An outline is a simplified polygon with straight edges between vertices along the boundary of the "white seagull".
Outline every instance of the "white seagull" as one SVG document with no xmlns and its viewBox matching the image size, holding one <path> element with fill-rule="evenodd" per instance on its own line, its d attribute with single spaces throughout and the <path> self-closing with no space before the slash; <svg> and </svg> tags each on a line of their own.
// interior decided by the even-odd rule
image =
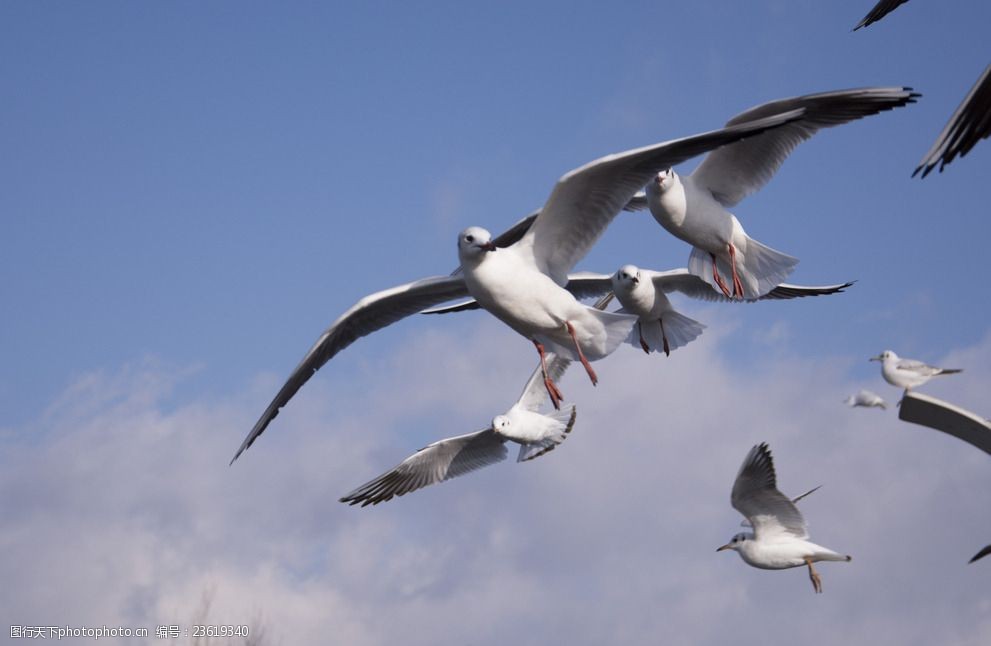
<svg viewBox="0 0 991 646">
<path fill-rule="evenodd" d="M 566 288 L 578 298 L 596 297 L 611 291 L 615 293 L 622 306 L 619 312 L 637 314 L 638 324 L 626 341 L 634 346 L 642 348 L 645 352 L 662 351 L 667 355 L 698 337 L 706 326 L 678 312 L 666 295 L 675 292 L 700 300 L 724 302 L 739 302 L 712 290 L 709 285 L 683 268 L 665 271 L 656 271 L 637 268 L 633 265 L 625 265 L 612 275 L 583 272 L 570 274 Z M 759 300 L 783 300 L 840 293 L 854 283 L 819 286 L 806 286 L 783 283 L 759 298 L 746 300 L 753 303 Z M 445 305 L 425 310 L 422 314 L 440 314 L 479 309 L 478 305 L 473 299 L 453 305 Z"/>
<path fill-rule="evenodd" d="M 863 389 L 848 397 L 844 401 L 849 407 L 877 407 L 883 409 L 887 408 L 886 403 L 881 396 L 869 390 Z"/>
<path fill-rule="evenodd" d="M 522 237 L 506 248 L 497 248 L 484 229 L 472 227 L 458 235 L 458 255 L 464 269 L 448 277 L 426 278 L 378 292 L 362 299 L 337 319 L 317 340 L 270 403 L 233 456 L 232 464 L 264 431 L 278 413 L 321 366 L 359 338 L 434 305 L 469 294 L 493 314 L 534 342 L 545 363 L 545 343 L 564 356 L 580 359 L 594 383 L 595 374 L 588 362 L 606 355 L 625 339 L 636 320 L 633 316 L 604 313 L 579 304 L 563 287 L 569 270 L 586 253 L 615 216 L 657 171 L 718 147 L 782 125 L 801 116 L 804 110 L 794 109 L 717 130 L 603 157 L 568 173 L 558 181 L 542 211 Z M 544 382 L 556 408 L 564 398 L 545 370 Z"/>
<path fill-rule="evenodd" d="M 695 298 L 707 300 L 732 300 L 712 290 L 707 283 L 684 269 L 661 272 L 641 269 L 633 265 L 624 265 L 610 277 L 611 287 L 622 306 L 619 312 L 638 315 L 638 325 L 627 341 L 632 345 L 641 347 L 648 354 L 652 351 L 663 352 L 669 356 L 671 351 L 689 343 L 699 336 L 706 326 L 676 311 L 666 294 L 673 292 L 678 292 Z M 853 283 L 846 283 L 838 285 L 812 287 L 784 284 L 778 286 L 759 298 L 747 300 L 787 299 L 836 293 L 841 292 Z M 577 277 L 574 282 L 580 283 L 583 278 Z"/>
<path fill-rule="evenodd" d="M 659 171 L 646 186 L 647 203 L 653 216 L 671 234 L 692 245 L 688 269 L 728 297 L 756 298 L 780 284 L 791 272 L 799 260 L 764 245 L 749 237 L 736 217 L 727 210 L 766 184 L 795 147 L 821 129 L 845 123 L 914 102 L 918 95 L 903 87 L 875 87 L 820 93 L 774 101 L 751 108 L 730 120 L 727 125 L 745 122 L 789 109 L 805 108 L 805 116 L 781 128 L 711 152 L 690 175 L 681 176 L 670 169 Z"/>
<path fill-rule="evenodd" d="M 738 552 L 746 564 L 763 569 L 784 569 L 806 565 L 816 593 L 822 593 L 821 580 L 812 563 L 822 561 L 851 561 L 852 557 L 838 553 L 808 541 L 809 536 L 805 520 L 793 502 L 776 488 L 776 477 L 771 454 L 766 443 L 761 443 L 750 450 L 735 480 L 731 496 L 732 506 L 745 516 L 754 529 L 753 533 L 745 532 L 736 534 L 729 543 L 719 547 L 717 551 L 730 549 Z"/>
<path fill-rule="evenodd" d="M 885 350 L 880 355 L 870 358 L 870 361 L 878 361 L 882 363 L 881 372 L 884 379 L 890 384 L 908 391 L 927 382 L 934 376 L 952 374 L 962 372 L 962 369 L 947 369 L 931 366 L 917 360 L 900 358 L 896 353 L 890 350 Z"/>
<path fill-rule="evenodd" d="M 546 397 L 541 366 L 537 365 L 517 402 L 506 412 L 495 417 L 487 428 L 472 433 L 444 439 L 426 446 L 404 460 L 396 467 L 363 485 L 341 498 L 340 502 L 361 506 L 374 505 L 429 485 L 444 481 L 503 460 L 507 457 L 506 440 L 520 444 L 517 462 L 531 460 L 552 450 L 568 436 L 575 423 L 576 411 L 573 405 L 567 410 L 542 414 L 538 412 Z M 570 364 L 570 359 L 549 354 L 547 360 L 547 373 L 558 380 Z"/>
</svg>

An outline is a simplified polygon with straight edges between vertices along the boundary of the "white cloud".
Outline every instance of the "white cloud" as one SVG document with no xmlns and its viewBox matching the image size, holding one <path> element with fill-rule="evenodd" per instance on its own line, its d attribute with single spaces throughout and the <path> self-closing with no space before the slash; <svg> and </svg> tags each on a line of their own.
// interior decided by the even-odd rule
<svg viewBox="0 0 991 646">
<path fill-rule="evenodd" d="M 748 334 L 713 325 L 700 340 L 664 359 L 627 349 L 597 365 L 601 385 L 593 389 L 580 369 L 567 374 L 561 387 L 579 406 L 578 426 L 560 449 L 530 464 L 505 463 L 365 510 L 341 505 L 335 499 L 432 440 L 478 428 L 514 401 L 534 361 L 532 348 L 494 323 L 480 320 L 467 340 L 429 332 L 388 361 L 345 376 L 329 367 L 308 384 L 259 441 L 230 469 L 225 464 L 271 393 L 268 380 L 226 400 L 173 402 L 170 392 L 186 371 L 148 364 L 81 378 L 34 425 L 6 437 L 0 464 L 0 499 L 8 518 L 0 528 L 0 604 L 12 624 L 154 625 L 191 622 L 204 591 L 212 590 L 211 619 L 231 624 L 264 620 L 272 637 L 285 643 L 410 644 L 465 643 L 632 643 L 701 644 L 791 642 L 807 644 L 977 644 L 991 641 L 986 565 L 965 560 L 991 538 L 986 492 L 991 484 L 987 456 L 948 436 L 898 422 L 894 411 L 849 410 L 839 400 L 866 385 L 894 400 L 878 376 L 863 384 L 845 373 L 860 357 L 817 363 L 781 353 L 755 365 L 728 365 L 719 348 Z M 823 564 L 824 595 L 814 596 L 804 571 L 767 572 L 749 568 L 735 555 L 713 550 L 738 530 L 739 517 L 728 502 L 731 481 L 748 447 L 766 439 L 776 455 L 780 488 L 794 494 L 821 483 L 825 487 L 802 503 L 815 541 L 855 556 L 851 564 Z M 991 381 L 991 333 L 977 345 L 944 358 L 967 370 L 926 390 L 979 411 Z M 472 352 L 450 353 L 460 342 Z"/>
</svg>

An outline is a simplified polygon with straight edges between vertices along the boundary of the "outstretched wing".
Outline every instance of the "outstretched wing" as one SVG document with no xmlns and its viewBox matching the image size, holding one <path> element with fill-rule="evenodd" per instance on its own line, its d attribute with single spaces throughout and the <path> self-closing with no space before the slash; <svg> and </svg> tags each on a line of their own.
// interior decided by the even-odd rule
<svg viewBox="0 0 991 646">
<path fill-rule="evenodd" d="M 914 102 L 919 95 L 904 87 L 870 87 L 813 94 L 773 101 L 752 108 L 729 120 L 728 126 L 752 121 L 770 115 L 796 109 L 804 109 L 803 116 L 783 126 L 711 152 L 691 175 L 696 185 L 708 189 L 719 202 L 729 209 L 748 195 L 758 190 L 768 182 L 790 153 L 802 142 L 810 138 L 821 129 L 845 123 Z"/>
<path fill-rule="evenodd" d="M 930 150 L 925 156 L 913 173 L 913 177 L 921 171 L 923 179 L 938 163 L 940 173 L 957 155 L 964 157 L 978 141 L 991 136 L 991 64 L 989 64 L 958 108 L 954 113 Z"/>
<path fill-rule="evenodd" d="M 776 488 L 776 476 L 770 451 L 766 442 L 753 447 L 744 461 L 734 483 L 731 495 L 732 506 L 745 516 L 754 528 L 756 540 L 762 540 L 762 536 L 786 533 L 801 538 L 808 538 L 806 523 L 796 505 Z"/>
<path fill-rule="evenodd" d="M 685 268 L 664 271 L 640 270 L 651 279 L 657 289 L 667 293 L 677 292 L 692 298 L 713 302 L 742 302 L 738 299 L 733 299 L 713 290 L 708 283 L 684 269 Z M 849 282 L 841 284 L 820 286 L 806 286 L 783 283 L 757 299 L 748 299 L 743 302 L 755 302 L 759 300 L 783 300 L 840 293 L 854 283 Z"/>
<path fill-rule="evenodd" d="M 895 9 L 908 0 L 880 0 L 857 25 L 853 29 L 854 31 L 872 24 L 880 20 Z"/>
<path fill-rule="evenodd" d="M 534 223 L 517 245 L 528 246 L 536 266 L 562 286 L 567 282 L 567 274 L 580 258 L 584 256 L 616 215 L 656 173 L 710 150 L 781 125 L 802 115 L 802 111 L 783 110 L 781 114 L 771 115 L 745 123 L 734 124 L 722 129 L 606 156 L 567 173 L 558 181 Z"/>
<path fill-rule="evenodd" d="M 318 339 L 291 374 L 247 436 L 231 460 L 231 464 L 260 436 L 279 411 L 312 376 L 316 371 L 342 350 L 359 338 L 380 329 L 438 303 L 467 296 L 467 289 L 461 276 L 427 278 L 381 291 L 362 298 L 335 321 Z"/>
<path fill-rule="evenodd" d="M 339 501 L 353 505 L 360 504 L 364 506 L 377 504 L 426 486 L 450 479 L 503 460 L 508 452 L 501 437 L 490 428 L 472 433 L 445 439 L 428 445 L 404 460 L 394 468 L 342 497 Z"/>
</svg>

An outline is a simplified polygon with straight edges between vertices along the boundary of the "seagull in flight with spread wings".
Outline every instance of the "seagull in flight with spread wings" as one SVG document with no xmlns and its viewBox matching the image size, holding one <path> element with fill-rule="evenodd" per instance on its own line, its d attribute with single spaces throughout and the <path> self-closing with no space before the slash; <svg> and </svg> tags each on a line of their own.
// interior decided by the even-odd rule
<svg viewBox="0 0 991 646">
<path fill-rule="evenodd" d="M 821 579 L 812 563 L 823 561 L 850 561 L 853 557 L 838 553 L 809 541 L 806 522 L 793 501 L 779 491 L 776 486 L 776 476 L 771 453 L 766 443 L 761 443 L 751 449 L 744 461 L 734 483 L 731 495 L 731 505 L 744 516 L 754 529 L 753 533 L 743 532 L 736 534 L 729 542 L 716 550 L 735 550 L 748 565 L 763 569 L 782 569 L 807 566 L 815 592 L 822 593 Z"/>
<path fill-rule="evenodd" d="M 539 364 L 527 382 L 517 402 L 506 412 L 495 417 L 486 429 L 437 441 L 419 450 L 389 471 L 355 489 L 339 500 L 350 505 L 375 505 L 426 486 L 450 479 L 503 460 L 507 457 L 506 440 L 520 444 L 517 462 L 528 461 L 546 454 L 567 438 L 575 423 L 576 411 L 573 405 L 569 409 L 542 414 L 539 410 L 547 397 Z M 550 354 L 547 361 L 547 370 L 554 379 L 560 379 L 570 364 L 570 359 Z M 613 296 L 605 295 L 593 307 L 603 310 Z"/>
<path fill-rule="evenodd" d="M 235 454 L 232 464 L 264 431 L 278 413 L 321 366 L 359 338 L 434 305 L 470 294 L 488 311 L 535 344 L 542 361 L 544 384 L 556 409 L 564 398 L 546 369 L 546 350 L 581 362 L 593 383 L 598 379 L 589 362 L 606 356 L 625 340 L 636 321 L 634 316 L 604 312 L 580 304 L 564 287 L 568 273 L 598 239 L 611 221 L 657 171 L 722 146 L 785 124 L 803 115 L 802 108 L 786 110 L 716 130 L 602 157 L 565 174 L 557 182 L 543 208 L 522 237 L 507 247 L 497 247 L 487 230 L 473 226 L 458 234 L 457 244 L 461 270 L 449 276 L 429 278 L 391 288 L 363 298 L 340 317 L 318 339 L 259 418 Z"/>
<path fill-rule="evenodd" d="M 821 130 L 912 103 L 919 95 L 904 87 L 871 87 L 820 93 L 778 100 L 756 106 L 732 118 L 727 125 L 749 121 L 790 109 L 805 109 L 805 115 L 783 127 L 719 149 L 709 154 L 691 174 L 682 176 L 669 168 L 659 171 L 646 186 L 647 202 L 653 217 L 668 232 L 692 246 L 688 269 L 727 296 L 748 299 L 763 295 L 785 280 L 798 262 L 796 258 L 773 249 L 749 237 L 734 214 L 727 210 L 767 184 L 790 153 L 800 144 Z"/>
</svg>

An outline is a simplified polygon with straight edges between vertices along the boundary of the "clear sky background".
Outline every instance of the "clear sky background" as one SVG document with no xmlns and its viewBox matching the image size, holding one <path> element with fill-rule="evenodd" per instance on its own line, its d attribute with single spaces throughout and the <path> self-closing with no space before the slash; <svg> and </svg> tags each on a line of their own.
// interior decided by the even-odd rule
<svg viewBox="0 0 991 646">
<path fill-rule="evenodd" d="M 6 2 L 0 5 L 0 219 L 0 358 L 0 581 L 0 620 L 7 625 L 189 625 L 208 595 L 211 622 L 266 627 L 271 643 L 426 644 L 658 643 L 675 644 L 985 644 L 991 641 L 991 562 L 965 563 L 991 536 L 989 456 L 939 433 L 898 422 L 894 410 L 847 410 L 840 400 L 863 386 L 898 400 L 869 358 L 884 349 L 965 371 L 923 389 L 991 417 L 991 335 L 987 248 L 991 141 L 922 181 L 909 176 L 987 63 L 991 4 L 914 0 L 869 28 L 851 33 L 873 0 L 757 2 L 523 3 Z M 360 296 L 455 267 L 457 231 L 477 223 L 498 232 L 543 203 L 558 176 L 599 156 L 719 127 L 741 110 L 778 97 L 867 85 L 909 85 L 924 95 L 917 104 L 821 133 L 798 148 L 767 187 L 734 209 L 752 237 L 802 259 L 790 281 L 811 284 L 858 280 L 846 294 L 797 302 L 715 306 L 679 300 L 682 311 L 710 326 L 698 340 L 667 358 L 624 348 L 598 364 L 599 388 L 575 370 L 561 384 L 579 410 L 576 430 L 560 449 L 530 464 L 505 463 L 365 510 L 335 500 L 433 440 L 481 428 L 513 402 L 536 361 L 531 345 L 484 313 L 408 320 L 360 341 L 325 366 L 233 468 L 226 463 L 287 375 L 323 329 Z M 761 572 L 716 549 L 740 529 L 728 495 L 739 463 L 760 440 L 770 442 L 786 494 L 824 485 L 802 504 L 815 541 L 855 557 L 851 564 L 823 564 L 824 595 L 813 595 L 805 571 Z M 625 262 L 659 270 L 685 266 L 690 250 L 641 213 L 620 216 L 578 268 L 609 273 Z"/>
</svg>

